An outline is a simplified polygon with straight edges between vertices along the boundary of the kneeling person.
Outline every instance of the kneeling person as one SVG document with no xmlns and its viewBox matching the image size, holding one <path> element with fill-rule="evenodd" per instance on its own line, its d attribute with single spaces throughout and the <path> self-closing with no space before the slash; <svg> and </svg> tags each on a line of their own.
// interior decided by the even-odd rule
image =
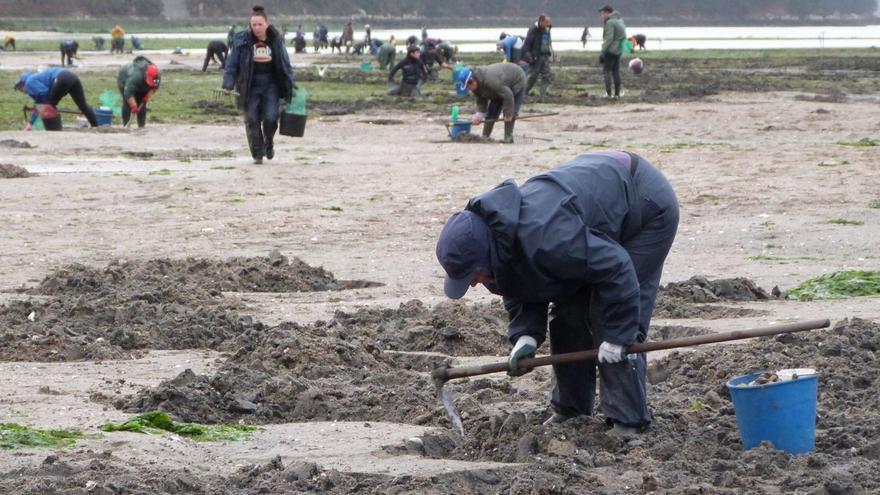
<svg viewBox="0 0 880 495">
<path fill-rule="evenodd" d="M 428 75 L 424 64 L 421 60 L 419 47 L 415 45 L 410 45 L 407 49 L 407 56 L 391 69 L 388 79 L 389 83 L 393 83 L 396 72 L 400 70 L 402 74 L 402 79 L 399 87 L 389 91 L 389 94 L 403 96 L 419 96 L 419 88 L 423 82 L 427 80 Z"/>
</svg>

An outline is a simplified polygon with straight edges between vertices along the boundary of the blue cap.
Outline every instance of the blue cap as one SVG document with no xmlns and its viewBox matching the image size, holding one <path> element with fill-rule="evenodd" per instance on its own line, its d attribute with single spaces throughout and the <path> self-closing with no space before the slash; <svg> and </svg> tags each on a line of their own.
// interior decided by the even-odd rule
<svg viewBox="0 0 880 495">
<path fill-rule="evenodd" d="M 444 282 L 444 292 L 449 298 L 456 299 L 463 297 L 469 288 L 474 275 L 479 272 L 491 273 L 490 238 L 489 228 L 481 217 L 469 211 L 461 211 L 451 216 L 442 230 L 436 246 L 436 256 L 447 275 Z"/>
<path fill-rule="evenodd" d="M 456 92 L 458 96 L 466 96 L 468 93 L 467 83 L 471 80 L 473 74 L 471 69 L 465 68 L 458 72 L 456 80 Z"/>
</svg>

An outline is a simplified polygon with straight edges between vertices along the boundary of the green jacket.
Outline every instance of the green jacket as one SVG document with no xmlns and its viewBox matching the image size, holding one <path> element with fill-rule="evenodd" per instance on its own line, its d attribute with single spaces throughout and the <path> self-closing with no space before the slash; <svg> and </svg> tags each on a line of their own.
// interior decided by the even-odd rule
<svg viewBox="0 0 880 495">
<path fill-rule="evenodd" d="M 602 52 L 617 55 L 622 53 L 621 43 L 626 37 L 626 28 L 618 11 L 613 11 L 604 23 L 603 36 Z"/>
<path fill-rule="evenodd" d="M 526 77 L 524 72 L 518 64 L 510 63 L 497 63 L 486 66 L 473 68 L 473 77 L 478 83 L 478 88 L 474 93 L 476 97 L 478 111 L 485 113 L 491 100 L 502 100 L 503 106 L 503 116 L 508 117 L 513 117 L 515 112 L 515 95 L 525 90 L 526 82 Z"/>
<path fill-rule="evenodd" d="M 123 96 L 123 101 L 125 101 L 130 97 L 144 96 L 151 88 L 147 84 L 145 79 L 147 66 L 153 64 L 150 60 L 142 56 L 138 56 L 130 63 L 123 65 L 118 72 L 117 83 L 119 90 Z"/>
</svg>

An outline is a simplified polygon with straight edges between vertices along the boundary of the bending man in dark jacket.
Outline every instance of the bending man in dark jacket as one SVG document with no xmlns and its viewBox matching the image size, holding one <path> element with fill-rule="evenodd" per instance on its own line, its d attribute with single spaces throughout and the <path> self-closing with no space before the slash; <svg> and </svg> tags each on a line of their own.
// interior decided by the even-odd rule
<svg viewBox="0 0 880 495">
<path fill-rule="evenodd" d="M 539 78 L 541 79 L 540 95 L 545 97 L 552 78 L 550 64 L 553 57 L 553 52 L 551 34 L 551 20 L 549 16 L 542 14 L 535 23 L 529 29 L 522 48 L 522 59 L 529 64 L 528 71 L 528 81 L 525 94 L 529 94 Z"/>
<path fill-rule="evenodd" d="M 512 144 L 515 121 L 525 96 L 526 77 L 518 65 L 507 63 L 498 63 L 473 69 L 464 69 L 457 74 L 460 79 L 458 83 L 459 89 L 470 90 L 476 96 L 477 110 L 472 119 L 472 123 L 476 125 L 483 123 L 483 137 L 489 137 L 494 127 L 495 120 L 503 113 L 503 117 L 505 129 L 503 142 Z"/>
<path fill-rule="evenodd" d="M 224 89 L 230 90 L 234 88 L 238 91 L 237 104 L 245 113 L 245 125 L 249 148 L 255 164 L 261 164 L 264 156 L 268 159 L 274 158 L 274 136 L 277 130 L 280 116 L 280 99 L 290 101 L 295 85 L 289 58 L 280 32 L 270 24 L 264 9 L 255 7 L 250 18 L 249 29 L 236 34 L 226 66 L 222 85 Z"/>
<path fill-rule="evenodd" d="M 226 44 L 221 40 L 213 40 L 208 43 L 206 54 L 203 65 L 203 73 L 207 70 L 209 63 L 215 61 L 215 57 L 219 63 L 221 69 L 225 69 L 226 59 L 229 50 Z"/>
<path fill-rule="evenodd" d="M 388 79 L 389 83 L 393 83 L 396 72 L 401 70 L 402 76 L 401 84 L 396 88 L 389 90 L 389 94 L 410 97 L 419 95 L 419 89 L 422 83 L 427 80 L 428 76 L 426 68 L 424 64 L 421 60 L 420 51 L 417 45 L 410 45 L 407 49 L 407 56 L 393 67 L 390 72 Z"/>
<path fill-rule="evenodd" d="M 544 340 L 549 326 L 551 350 L 553 354 L 598 348 L 601 410 L 617 432 L 628 435 L 652 422 L 646 400 L 644 354 L 624 355 L 627 346 L 646 339 L 662 269 L 676 232 L 679 218 L 678 202 L 670 184 L 658 169 L 637 155 L 621 152 L 584 154 L 548 172 L 535 176 L 518 187 L 511 179 L 470 200 L 465 210 L 453 215 L 446 223 L 437 245 L 437 256 L 446 273 L 445 293 L 454 300 L 463 296 L 469 287 L 480 283 L 493 293 L 501 295 L 509 315 L 510 375 L 528 372 L 518 366 L 519 359 L 532 355 Z M 547 422 L 560 422 L 574 416 L 593 414 L 596 361 L 554 366 L 554 385 L 550 399 L 555 414 Z"/>
</svg>

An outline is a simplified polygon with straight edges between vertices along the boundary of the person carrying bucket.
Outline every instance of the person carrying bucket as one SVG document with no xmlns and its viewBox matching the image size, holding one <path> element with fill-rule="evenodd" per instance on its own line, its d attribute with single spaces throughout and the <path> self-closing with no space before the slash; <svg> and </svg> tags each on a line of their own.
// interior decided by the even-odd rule
<svg viewBox="0 0 880 495">
<path fill-rule="evenodd" d="M 483 137 L 487 138 L 491 135 L 496 119 L 503 114 L 504 128 L 503 143 L 513 143 L 513 134 L 515 121 L 525 97 L 526 79 L 525 74 L 518 65 L 507 63 L 498 63 L 472 69 L 466 68 L 459 71 L 457 76 L 456 91 L 461 96 L 465 96 L 470 90 L 476 98 L 477 111 L 472 118 L 472 123 L 476 125 L 483 123 Z"/>
<path fill-rule="evenodd" d="M 553 414 L 544 424 L 560 423 L 574 417 L 593 414 L 598 363 L 601 409 L 613 434 L 629 438 L 653 421 L 646 402 L 646 354 L 625 354 L 631 344 L 645 342 L 665 260 L 676 235 L 679 218 L 678 200 L 671 185 L 661 172 L 644 158 L 628 152 L 615 151 L 584 154 L 518 185 L 511 179 L 469 200 L 464 210 L 451 216 L 441 231 L 436 248 L 437 258 L 446 273 L 444 292 L 451 299 L 461 299 L 472 285 L 483 284 L 491 293 L 501 295 L 509 316 L 508 337 L 511 346 L 508 373 L 516 377 L 530 371 L 519 366 L 521 359 L 533 356 L 549 333 L 551 354 L 598 349 L 598 360 L 553 365 L 554 377 L 550 403 Z"/>
<path fill-rule="evenodd" d="M 604 23 L 603 32 L 603 43 L 599 60 L 603 67 L 603 74 L 607 97 L 612 99 L 612 79 L 614 86 L 613 98 L 619 99 L 621 95 L 620 59 L 622 54 L 622 44 L 626 39 L 626 29 L 620 14 L 609 5 L 605 5 L 599 11 Z"/>
<path fill-rule="evenodd" d="M 159 67 L 143 56 L 137 56 L 133 61 L 120 67 L 117 77 L 117 85 L 122 97 L 122 121 L 124 126 L 128 125 L 132 114 L 136 114 L 139 129 L 146 125 L 147 105 L 152 97 L 159 88 L 161 80 Z"/>
<path fill-rule="evenodd" d="M 98 126 L 95 114 L 86 101 L 82 84 L 78 76 L 70 70 L 58 68 L 51 68 L 38 73 L 24 72 L 14 86 L 15 89 L 30 96 L 36 104 L 36 108 L 32 113 L 24 130 L 31 130 L 37 118 L 42 117 L 46 130 L 60 131 L 62 127 L 61 117 L 56 108 L 60 100 L 69 94 L 92 128 Z"/>
<path fill-rule="evenodd" d="M 289 58 L 280 32 L 270 23 L 263 7 L 254 5 L 250 17 L 248 29 L 236 35 L 226 66 L 222 84 L 223 89 L 228 91 L 237 90 L 237 104 L 245 113 L 245 127 L 249 148 L 255 164 L 261 164 L 264 157 L 270 160 L 274 158 L 274 137 L 278 127 L 280 115 L 280 100 L 290 101 L 295 93 L 296 86 Z"/>
</svg>

